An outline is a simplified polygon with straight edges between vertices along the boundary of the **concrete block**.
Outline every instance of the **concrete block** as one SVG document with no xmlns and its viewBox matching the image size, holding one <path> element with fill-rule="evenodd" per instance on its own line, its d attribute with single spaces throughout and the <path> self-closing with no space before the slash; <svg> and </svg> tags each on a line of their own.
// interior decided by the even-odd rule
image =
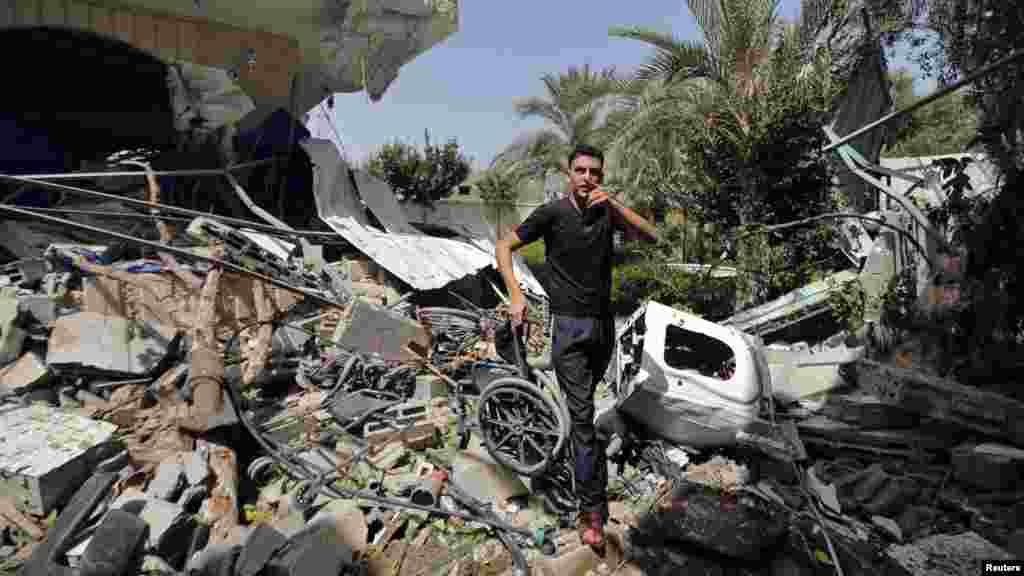
<svg viewBox="0 0 1024 576">
<path fill-rule="evenodd" d="M 520 478 L 512 471 L 498 464 L 482 449 L 471 445 L 469 449 L 458 453 L 453 462 L 453 480 L 471 496 L 481 501 L 502 504 L 512 498 L 526 495 L 530 492 Z"/>
<path fill-rule="evenodd" d="M 952 450 L 951 459 L 956 479 L 966 485 L 985 490 L 1007 490 L 1018 486 L 1024 475 L 1024 450 L 1000 444 L 983 444 L 979 445 L 959 445 Z"/>
<path fill-rule="evenodd" d="M 113 424 L 89 419 L 44 405 L 38 404 L 0 412 L 0 425 L 4 441 L 0 443 L 0 495 L 10 497 L 20 507 L 38 515 L 46 515 L 77 489 L 90 475 L 92 448 L 109 441 L 116 428 Z"/>
<path fill-rule="evenodd" d="M 178 499 L 184 487 L 185 479 L 185 471 L 183 465 L 176 459 L 161 462 L 154 477 L 147 488 L 146 493 L 148 497 L 155 498 L 172 502 Z"/>
</svg>

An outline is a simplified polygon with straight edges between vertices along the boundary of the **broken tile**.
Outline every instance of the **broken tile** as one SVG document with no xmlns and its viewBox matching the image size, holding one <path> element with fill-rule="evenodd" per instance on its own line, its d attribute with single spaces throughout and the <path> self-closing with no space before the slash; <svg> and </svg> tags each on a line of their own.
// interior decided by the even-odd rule
<svg viewBox="0 0 1024 576">
<path fill-rule="evenodd" d="M 74 492 L 91 473 L 88 450 L 109 440 L 117 428 L 111 424 L 89 419 L 41 404 L 33 405 L 0 412 L 0 430 L 4 431 L 0 447 L 0 486 L 21 507 L 36 514 L 46 515 L 67 496 Z"/>
</svg>

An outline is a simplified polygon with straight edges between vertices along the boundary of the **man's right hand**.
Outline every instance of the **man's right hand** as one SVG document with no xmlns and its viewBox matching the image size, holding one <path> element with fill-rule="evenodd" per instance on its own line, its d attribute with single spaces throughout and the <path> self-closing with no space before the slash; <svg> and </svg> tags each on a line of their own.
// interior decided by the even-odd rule
<svg viewBox="0 0 1024 576">
<path fill-rule="evenodd" d="M 512 326 L 517 329 L 522 326 L 526 316 L 527 305 L 523 294 L 511 296 L 509 311 Z"/>
</svg>

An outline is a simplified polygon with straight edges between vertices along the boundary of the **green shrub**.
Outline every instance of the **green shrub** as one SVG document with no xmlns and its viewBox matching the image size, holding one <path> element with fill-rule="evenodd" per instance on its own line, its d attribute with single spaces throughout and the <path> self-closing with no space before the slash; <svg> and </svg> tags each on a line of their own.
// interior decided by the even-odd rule
<svg viewBox="0 0 1024 576">
<path fill-rule="evenodd" d="M 612 277 L 611 302 L 613 313 L 618 315 L 629 314 L 645 301 L 653 300 L 665 305 L 712 319 L 725 317 L 731 314 L 734 303 L 735 282 L 728 278 L 712 278 L 706 275 L 689 273 L 681 269 L 669 267 L 663 263 L 645 259 L 640 261 L 623 264 L 614 267 Z"/>
</svg>

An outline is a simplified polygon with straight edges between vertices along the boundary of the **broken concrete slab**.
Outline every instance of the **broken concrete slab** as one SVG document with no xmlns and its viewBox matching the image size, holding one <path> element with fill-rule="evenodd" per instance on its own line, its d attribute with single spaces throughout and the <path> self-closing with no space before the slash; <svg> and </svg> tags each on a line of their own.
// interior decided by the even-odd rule
<svg viewBox="0 0 1024 576">
<path fill-rule="evenodd" d="M 267 574 L 275 576 L 302 576 L 308 574 L 340 574 L 347 567 L 352 565 L 354 559 L 352 549 L 331 537 L 332 527 L 317 524 L 309 526 L 299 533 L 291 537 L 285 545 L 278 550 L 266 567 Z"/>
<path fill-rule="evenodd" d="M 287 543 L 287 537 L 267 524 L 259 524 L 248 534 L 236 564 L 234 572 L 236 576 L 256 576 L 261 573 L 276 551 Z"/>
<path fill-rule="evenodd" d="M 498 504 L 502 504 L 513 498 L 526 495 L 530 492 L 520 478 L 513 472 L 497 463 L 482 449 L 471 444 L 469 448 L 456 454 L 452 464 L 452 475 L 464 491 L 477 500 Z"/>
<path fill-rule="evenodd" d="M 0 369 L 0 395 L 7 394 L 18 394 L 31 387 L 44 384 L 51 374 L 42 359 L 35 352 L 29 351 L 21 355 L 17 360 Z"/>
<path fill-rule="evenodd" d="M 1024 446 L 1024 404 L 1006 396 L 985 390 L 962 385 L 954 381 L 927 375 L 920 372 L 896 367 L 862 359 L 855 363 L 858 385 L 865 391 L 876 396 L 885 402 L 897 405 L 920 415 L 955 424 L 974 431 L 1010 441 L 1015 445 Z"/>
<path fill-rule="evenodd" d="M 185 470 L 181 462 L 176 458 L 159 463 L 154 479 L 150 481 L 146 491 L 148 497 L 174 502 L 178 499 L 185 485 Z"/>
<path fill-rule="evenodd" d="M 797 423 L 801 441 L 809 445 L 819 445 L 870 453 L 899 456 L 922 462 L 931 460 L 949 448 L 947 440 L 916 429 L 884 430 L 864 430 L 857 426 L 834 420 L 822 415 L 818 415 L 802 420 Z"/>
<path fill-rule="evenodd" d="M 4 431 L 3 440 L 0 444 L 0 496 L 10 496 L 19 506 L 36 514 L 45 515 L 61 503 L 65 497 L 73 493 L 89 475 L 91 462 L 89 450 L 108 441 L 116 429 L 113 424 L 89 419 L 41 404 L 0 411 L 0 430 Z"/>
<path fill-rule="evenodd" d="M 887 555 L 909 572 L 917 576 L 968 576 L 982 573 L 981 561 L 1013 560 L 1011 555 L 974 532 L 965 532 L 957 535 L 946 534 L 936 535 L 903 545 L 892 545 L 886 551 Z"/>
<path fill-rule="evenodd" d="M 149 528 L 144 520 L 133 514 L 120 510 L 111 510 L 104 517 L 89 540 L 80 560 L 81 576 L 127 576 L 136 572 L 142 558 L 148 536 Z"/>
<path fill-rule="evenodd" d="M 18 325 L 17 321 L 19 316 L 18 302 L 15 298 L 3 297 L 0 301 L 0 366 L 12 362 L 18 358 L 21 353 L 23 344 L 27 333 Z"/>
<path fill-rule="evenodd" d="M 115 317 L 84 312 L 61 317 L 55 322 L 50 338 L 46 361 L 54 370 L 69 370 L 82 369 L 137 376 L 146 374 L 156 367 L 167 355 L 170 339 L 161 335 L 161 331 L 152 324 Z"/>
<path fill-rule="evenodd" d="M 368 354 L 377 354 L 385 360 L 409 361 L 420 359 L 405 348 L 409 347 L 417 354 L 426 354 L 430 347 L 430 334 L 420 323 L 361 299 L 355 299 L 344 332 L 341 336 L 339 346 L 346 349 L 359 351 Z"/>
<path fill-rule="evenodd" d="M 1015 488 L 1024 476 L 1024 450 L 1004 445 L 988 443 L 979 445 L 959 445 L 950 452 L 955 478 L 964 484 L 985 490 L 997 491 Z"/>
<path fill-rule="evenodd" d="M 863 429 L 895 429 L 910 428 L 916 426 L 920 420 L 920 416 L 900 406 L 885 402 L 876 396 L 865 394 L 832 394 L 822 407 L 821 413 L 835 420 L 856 425 Z"/>
</svg>

